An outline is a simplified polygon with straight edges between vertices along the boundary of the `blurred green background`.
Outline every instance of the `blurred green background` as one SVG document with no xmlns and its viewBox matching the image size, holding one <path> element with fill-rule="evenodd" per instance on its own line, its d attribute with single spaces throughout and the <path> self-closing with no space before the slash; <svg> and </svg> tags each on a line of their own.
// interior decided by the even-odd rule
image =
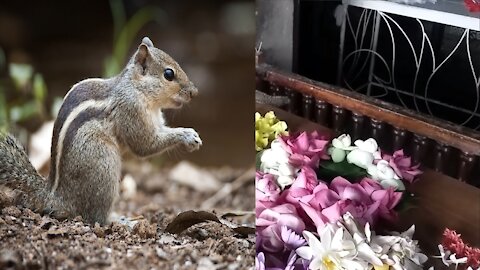
<svg viewBox="0 0 480 270">
<path fill-rule="evenodd" d="M 254 65 L 255 1 L 175 1 L 121 0 L 99 1 L 87 0 L 83 1 L 58 1 L 47 3 L 39 1 L 1 1 L 0 6 L 0 128 L 9 131 L 24 140 L 45 121 L 52 118 L 63 97 L 73 84 L 87 78 L 112 76 L 121 70 L 144 36 L 149 36 L 156 46 L 169 54 L 177 60 L 198 88 L 200 93 L 190 104 L 180 110 L 167 112 L 167 121 L 173 126 L 194 127 L 203 139 L 204 145 L 199 152 L 188 154 L 171 153 L 157 161 L 186 159 L 205 166 L 223 166 L 244 167 L 253 164 L 254 155 L 252 121 L 254 106 Z"/>
</svg>

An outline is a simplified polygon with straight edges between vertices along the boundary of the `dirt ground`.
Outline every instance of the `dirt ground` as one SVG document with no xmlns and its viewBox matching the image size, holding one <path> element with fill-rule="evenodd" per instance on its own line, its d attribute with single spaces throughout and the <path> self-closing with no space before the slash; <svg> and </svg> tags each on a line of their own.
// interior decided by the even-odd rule
<svg viewBox="0 0 480 270">
<path fill-rule="evenodd" d="M 114 209 L 115 222 L 105 226 L 85 224 L 79 216 L 73 220 L 60 221 L 47 216 L 42 216 L 27 209 L 15 206 L 4 206 L 0 215 L 0 269 L 253 269 L 255 249 L 254 226 L 254 189 L 253 170 L 243 170 L 227 168 L 208 169 L 185 166 L 177 170 L 177 174 L 191 176 L 197 178 L 184 181 L 174 180 L 170 169 L 157 169 L 149 163 L 136 162 L 126 166 L 125 170 L 136 182 L 123 180 L 121 195 Z M 184 219 L 174 219 L 178 214 L 190 210 L 206 210 L 198 213 L 187 212 Z"/>
</svg>

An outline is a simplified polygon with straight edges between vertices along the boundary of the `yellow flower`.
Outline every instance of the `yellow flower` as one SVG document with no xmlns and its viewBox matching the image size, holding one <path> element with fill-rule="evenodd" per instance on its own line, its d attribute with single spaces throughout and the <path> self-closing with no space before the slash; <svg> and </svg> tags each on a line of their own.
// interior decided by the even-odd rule
<svg viewBox="0 0 480 270">
<path fill-rule="evenodd" d="M 390 266 L 388 264 L 384 264 L 380 266 L 374 265 L 374 269 L 377 270 L 389 270 Z"/>
<path fill-rule="evenodd" d="M 263 137 L 259 131 L 257 129 L 255 132 L 255 143 L 256 143 L 255 147 L 256 151 L 260 151 L 264 149 L 268 144 L 269 143 L 268 138 Z"/>
<path fill-rule="evenodd" d="M 268 147 L 269 144 L 276 138 L 281 135 L 288 135 L 287 129 L 287 125 L 284 121 L 280 121 L 275 115 L 273 111 L 271 111 L 266 113 L 263 118 L 259 112 L 255 113 L 255 147 L 256 151 L 260 151 Z"/>
</svg>

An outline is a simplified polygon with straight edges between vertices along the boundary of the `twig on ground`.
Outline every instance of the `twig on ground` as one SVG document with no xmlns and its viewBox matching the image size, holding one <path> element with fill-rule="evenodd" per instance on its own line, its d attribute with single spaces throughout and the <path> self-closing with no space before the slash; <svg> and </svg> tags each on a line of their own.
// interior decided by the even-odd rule
<svg viewBox="0 0 480 270">
<path fill-rule="evenodd" d="M 201 208 L 204 209 L 210 209 L 214 206 L 220 201 L 229 195 L 233 192 L 240 188 L 250 180 L 255 177 L 255 166 L 253 166 L 248 169 L 240 176 L 230 183 L 226 184 L 211 197 L 202 203 Z"/>
</svg>

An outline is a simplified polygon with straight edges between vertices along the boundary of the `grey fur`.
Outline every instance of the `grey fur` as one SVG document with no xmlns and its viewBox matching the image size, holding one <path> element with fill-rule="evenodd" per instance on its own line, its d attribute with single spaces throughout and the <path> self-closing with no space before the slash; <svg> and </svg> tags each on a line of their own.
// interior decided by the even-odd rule
<svg viewBox="0 0 480 270">
<path fill-rule="evenodd" d="M 38 211 L 48 211 L 63 217 L 73 217 L 80 215 L 88 222 L 106 223 L 114 201 L 118 194 L 121 169 L 121 154 L 124 149 L 128 149 L 138 156 L 144 157 L 161 153 L 174 147 L 182 146 L 189 151 L 198 150 L 202 142 L 196 131 L 190 128 L 171 128 L 166 126 L 160 109 L 179 108 L 199 92 L 177 63 L 164 52 L 154 47 L 149 38 L 144 38 L 137 51 L 132 57 L 122 73 L 115 77 L 108 79 L 87 80 L 79 83 L 67 94 L 54 126 L 54 133 L 52 141 L 52 168 L 47 182 L 36 172 L 19 144 L 10 135 L 0 139 L 0 183 L 18 189 L 30 199 L 20 200 L 23 205 Z M 169 67 L 175 71 L 175 79 L 171 81 L 164 78 L 162 71 Z M 83 108 L 86 102 L 92 106 Z M 57 156 L 61 157 L 56 165 Z M 62 129 L 65 137 L 61 138 Z M 68 122 L 69 116 L 72 121 Z"/>
<path fill-rule="evenodd" d="M 150 47 L 154 47 L 153 43 L 148 37 L 144 37 L 142 40 L 142 44 L 143 43 Z"/>
<path fill-rule="evenodd" d="M 255 94 L 255 99 L 256 103 L 265 104 L 265 105 L 282 106 L 289 104 L 289 98 L 285 96 L 272 96 L 262 92 L 256 89 Z"/>
<path fill-rule="evenodd" d="M 22 204 L 29 208 L 39 211 L 45 209 L 48 193 L 45 188 L 46 182 L 37 172 L 28 159 L 28 157 L 20 143 L 13 137 L 9 135 L 0 134 L 0 183 L 21 192 L 20 196 L 18 198 L 18 203 Z"/>
</svg>

